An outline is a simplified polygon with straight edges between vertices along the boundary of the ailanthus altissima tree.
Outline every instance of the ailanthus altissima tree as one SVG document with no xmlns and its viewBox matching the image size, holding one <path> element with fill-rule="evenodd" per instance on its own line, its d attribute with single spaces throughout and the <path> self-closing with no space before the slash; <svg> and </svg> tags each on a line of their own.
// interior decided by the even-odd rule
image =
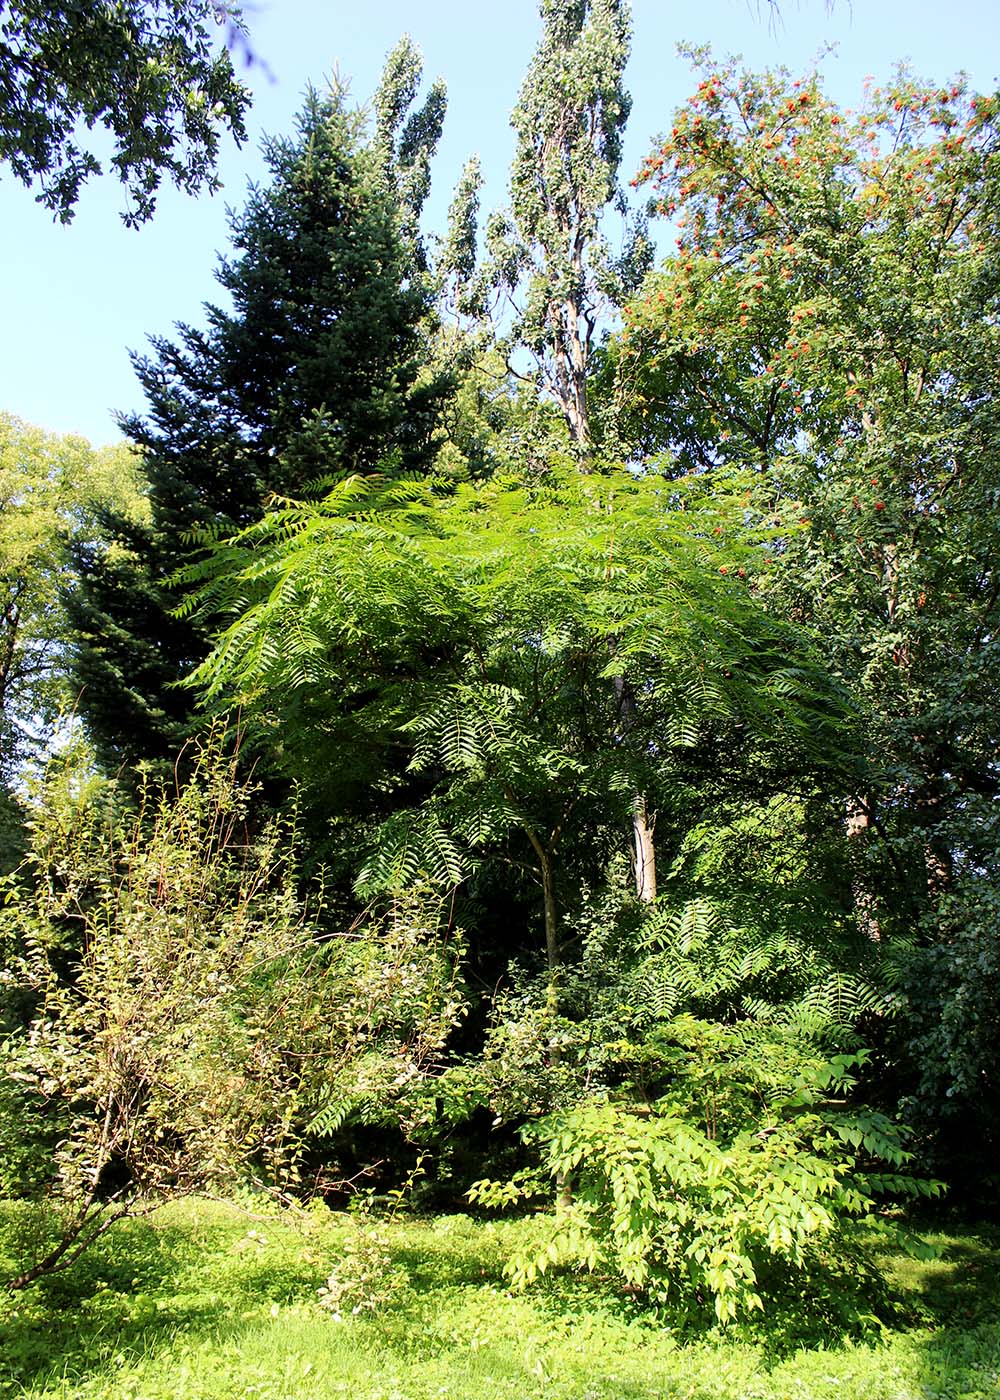
<svg viewBox="0 0 1000 1400">
<path fill-rule="evenodd" d="M 512 374 L 534 384 L 562 418 L 579 470 L 590 471 L 593 433 L 588 394 L 592 349 L 602 321 L 637 286 L 650 263 L 651 249 L 640 217 L 626 231 L 622 251 L 616 257 L 600 226 L 610 207 L 625 216 L 628 207 L 618 183 L 624 129 L 632 104 L 623 82 L 630 42 L 630 11 L 626 0 L 541 0 L 542 33 L 510 120 L 516 135 L 508 209 L 489 218 L 486 229 L 487 260 L 477 275 L 464 277 L 466 304 L 481 308 L 489 290 L 501 292 L 515 309 L 500 343 Z M 646 901 L 656 898 L 653 823 L 646 794 L 637 791 L 630 800 L 637 887 Z M 631 724 L 635 709 L 635 690 L 621 681 L 622 723 Z M 477 186 L 473 180 L 465 186 L 465 208 L 471 209 Z M 522 373 L 525 352 L 535 366 L 532 376 Z M 453 270 L 461 274 L 461 258 L 452 257 Z M 463 302 L 461 275 L 457 305 Z"/>
<path fill-rule="evenodd" d="M 759 725 L 776 742 L 804 746 L 837 729 L 838 704 L 802 639 L 765 616 L 750 596 L 746 577 L 758 547 L 740 540 L 743 496 L 667 488 L 660 478 L 618 471 L 582 476 L 572 469 L 526 484 L 509 478 L 478 487 L 376 486 L 351 478 L 319 505 L 275 512 L 217 551 L 203 568 L 202 609 L 226 627 L 196 677 L 215 701 L 239 704 L 254 723 L 280 732 L 288 767 L 333 810 L 350 783 L 417 789 L 377 830 L 357 883 L 366 891 L 402 889 L 419 878 L 454 886 L 480 861 L 518 841 L 536 867 L 543 895 L 548 966 L 553 979 L 559 965 L 557 876 L 563 853 L 578 851 L 586 831 L 623 821 L 639 782 L 663 790 L 673 752 L 713 725 Z M 642 720 L 623 721 L 622 680 L 643 689 Z"/>
</svg>

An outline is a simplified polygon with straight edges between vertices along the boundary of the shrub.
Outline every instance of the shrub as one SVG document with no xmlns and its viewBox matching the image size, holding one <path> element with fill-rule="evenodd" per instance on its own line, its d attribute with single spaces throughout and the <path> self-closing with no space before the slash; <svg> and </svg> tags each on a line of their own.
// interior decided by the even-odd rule
<svg viewBox="0 0 1000 1400">
<path fill-rule="evenodd" d="M 26 1260 L 9 1285 L 15 1288 L 71 1262 L 118 1218 L 150 1209 L 168 1197 L 230 1185 L 251 1173 L 272 1184 L 294 1184 L 308 1126 L 329 1087 L 381 1096 L 383 1112 L 401 1117 L 462 1007 L 453 949 L 433 946 L 437 922 L 417 898 L 341 933 L 324 929 L 297 889 L 294 828 L 286 823 L 251 824 L 250 790 L 218 752 L 208 748 L 193 758 L 191 778 L 174 793 L 151 799 L 137 816 L 108 820 L 96 840 L 92 822 L 69 823 L 53 843 L 51 807 L 39 813 L 34 880 L 9 883 L 0 939 L 16 949 L 5 974 L 32 1009 L 4 1042 L 0 1073 L 0 1146 L 27 1125 L 30 1134 L 3 1188 L 12 1195 L 45 1187 L 61 1217 L 60 1237 L 49 1252 Z"/>
<path fill-rule="evenodd" d="M 864 1060 L 862 1055 L 839 1056 L 801 1081 L 795 1092 L 767 1109 L 754 1126 L 719 1142 L 670 1105 L 646 1109 L 596 1099 L 545 1119 L 529 1134 L 540 1146 L 544 1173 L 558 1185 L 561 1199 L 555 1212 L 543 1216 L 542 1244 L 512 1259 L 507 1269 L 514 1285 L 525 1287 L 558 1263 L 613 1273 L 627 1290 L 652 1304 L 696 1308 L 710 1301 L 723 1324 L 765 1305 L 760 1282 L 763 1264 L 801 1270 L 825 1249 L 835 1257 L 851 1249 L 857 1224 L 875 1224 L 877 1200 L 883 1193 L 937 1195 L 938 1184 L 908 1177 L 901 1131 L 878 1113 L 831 1108 L 823 1099 L 849 1089 L 852 1069 Z M 506 1182 L 479 1181 L 469 1193 L 472 1200 L 491 1207 L 511 1204 L 534 1191 L 532 1174 Z M 885 1163 L 887 1171 L 872 1170 L 875 1162 Z"/>
</svg>

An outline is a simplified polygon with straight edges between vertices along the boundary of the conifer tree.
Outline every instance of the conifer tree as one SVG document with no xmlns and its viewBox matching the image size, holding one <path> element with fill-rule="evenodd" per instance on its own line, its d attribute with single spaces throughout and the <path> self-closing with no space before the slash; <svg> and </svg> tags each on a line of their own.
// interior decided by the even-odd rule
<svg viewBox="0 0 1000 1400">
<path fill-rule="evenodd" d="M 390 56 L 375 103 L 377 130 L 369 141 L 362 116 L 347 107 L 343 90 L 308 94 L 293 137 L 269 141 L 264 152 L 272 181 L 250 191 L 246 206 L 231 220 L 231 252 L 220 261 L 217 279 L 232 301 L 229 310 L 209 304 L 203 330 L 181 324 L 176 340 L 152 338 L 152 352 L 133 361 L 147 400 L 146 413 L 122 417 L 122 426 L 144 455 L 152 520 L 147 530 L 120 519 L 110 523 L 117 550 L 91 549 L 79 560 L 84 583 L 71 604 L 78 636 L 75 667 L 84 718 L 105 764 L 167 759 L 190 730 L 191 697 L 173 686 L 206 654 L 202 631 L 172 615 L 179 599 L 169 579 L 191 553 L 197 532 L 228 534 L 260 518 L 271 495 L 302 496 L 347 474 L 422 470 L 431 457 L 436 419 L 448 387 L 444 377 L 425 372 L 425 327 L 431 297 L 416 225 L 429 184 L 428 166 L 443 124 L 444 90 L 436 83 L 423 106 L 410 115 L 420 76 L 419 55 L 406 38 Z"/>
</svg>

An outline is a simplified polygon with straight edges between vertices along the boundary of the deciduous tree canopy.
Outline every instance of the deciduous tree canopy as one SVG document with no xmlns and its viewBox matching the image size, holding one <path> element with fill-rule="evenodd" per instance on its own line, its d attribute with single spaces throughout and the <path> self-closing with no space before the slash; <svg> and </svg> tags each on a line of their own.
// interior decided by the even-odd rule
<svg viewBox="0 0 1000 1400">
<path fill-rule="evenodd" d="M 244 117 L 251 95 L 236 77 L 228 47 L 217 38 L 220 24 L 239 28 L 238 11 L 210 0 L 79 0 L 54 5 L 46 0 L 5 0 L 0 7 L 0 158 L 25 185 L 40 184 L 39 200 L 62 222 L 70 221 L 84 181 L 109 168 L 121 182 L 130 201 L 122 217 L 132 227 L 152 216 L 157 189 L 165 175 L 186 192 L 218 188 L 215 166 L 222 131 L 228 129 L 238 142 L 245 137 Z M 103 126 L 113 142 L 110 157 L 100 154 L 82 133 Z"/>
</svg>

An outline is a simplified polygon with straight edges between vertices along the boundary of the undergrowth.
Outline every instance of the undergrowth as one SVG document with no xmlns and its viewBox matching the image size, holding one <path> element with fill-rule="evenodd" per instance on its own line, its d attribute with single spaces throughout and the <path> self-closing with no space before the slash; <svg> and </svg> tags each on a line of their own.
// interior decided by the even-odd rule
<svg viewBox="0 0 1000 1400">
<path fill-rule="evenodd" d="M 531 1293 L 515 1294 L 506 1287 L 504 1260 L 531 1245 L 538 1227 L 527 1219 L 486 1223 L 464 1216 L 380 1221 L 377 1242 L 394 1280 L 369 1306 L 332 1313 L 323 1295 L 332 1274 L 342 1281 L 359 1249 L 357 1220 L 320 1211 L 295 1218 L 199 1200 L 173 1206 L 113 1231 L 71 1269 L 0 1301 L 0 1397 L 64 1400 L 320 1400 L 349 1396 L 353 1400 L 535 1400 L 788 1400 L 792 1397 L 847 1400 L 994 1400 L 1000 1388 L 1000 1233 L 940 1236 L 941 1258 L 929 1263 L 893 1256 L 876 1262 L 888 1269 L 896 1299 L 891 1315 L 847 1333 L 830 1302 L 839 1287 L 810 1301 L 791 1292 L 767 1317 L 724 1329 L 645 1313 L 598 1277 L 556 1272 Z M 7 1235 L 24 1211 L 0 1206 L 0 1256 Z M 365 1297 L 363 1269 L 353 1298 Z"/>
</svg>

